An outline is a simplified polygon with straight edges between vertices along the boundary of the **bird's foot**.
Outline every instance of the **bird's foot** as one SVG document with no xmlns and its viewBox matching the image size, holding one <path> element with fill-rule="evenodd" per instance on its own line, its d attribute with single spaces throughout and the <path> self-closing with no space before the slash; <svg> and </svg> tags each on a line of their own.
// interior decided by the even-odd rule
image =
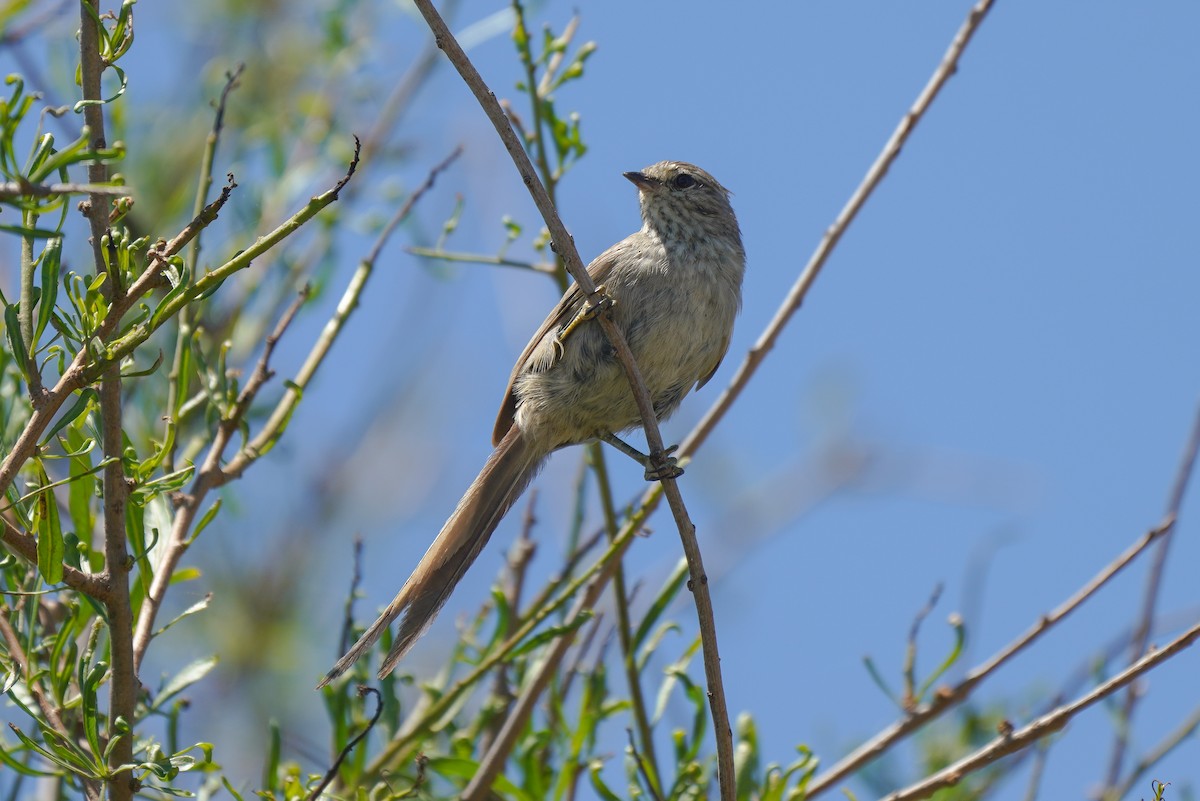
<svg viewBox="0 0 1200 801">
<path fill-rule="evenodd" d="M 556 333 L 554 340 L 554 345 L 557 357 L 561 358 L 564 352 L 564 345 L 568 337 L 582 324 L 595 318 L 602 313 L 606 313 L 615 305 L 615 301 L 606 293 L 606 287 L 599 284 L 596 288 L 596 299 L 594 303 L 590 300 L 584 305 L 570 322 Z"/>
<path fill-rule="evenodd" d="M 683 468 L 679 466 L 676 458 L 671 455 L 679 446 L 674 444 L 661 453 L 648 455 L 642 453 L 611 433 L 605 433 L 599 437 L 618 450 L 636 461 L 644 467 L 645 471 L 644 475 L 647 481 L 658 481 L 677 478 L 685 473 Z"/>
</svg>

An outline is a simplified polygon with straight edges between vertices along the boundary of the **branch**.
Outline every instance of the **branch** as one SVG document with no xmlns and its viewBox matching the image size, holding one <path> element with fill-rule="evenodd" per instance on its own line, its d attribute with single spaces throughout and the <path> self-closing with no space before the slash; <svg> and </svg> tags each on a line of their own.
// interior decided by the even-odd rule
<svg viewBox="0 0 1200 801">
<path fill-rule="evenodd" d="M 939 790 L 956 784 L 968 774 L 994 763 L 1002 758 L 1025 748 L 1042 738 L 1060 730 L 1077 714 L 1129 684 L 1137 678 L 1192 645 L 1200 636 L 1199 623 L 1160 650 L 1153 651 L 1116 676 L 1070 704 L 1062 706 L 1007 735 L 1002 735 L 987 745 L 955 763 L 915 784 L 886 796 L 882 801 L 915 801 L 929 797 Z"/>
<path fill-rule="evenodd" d="M 808 787 L 808 798 L 812 798 L 830 788 L 836 782 L 870 762 L 897 742 L 949 708 L 965 700 L 983 680 L 1045 633 L 1082 604 L 1155 542 L 1166 537 L 1173 531 L 1177 518 L 1171 514 L 1101 570 L 1055 610 L 1044 616 L 1022 635 L 965 676 L 959 684 L 952 688 L 939 689 L 932 702 L 915 709 L 905 718 L 894 723 L 842 759 L 826 772 L 817 776 Z M 1181 498 L 1194 473 L 1195 458 L 1184 458 L 1175 477 L 1172 498 Z M 1185 454 L 1194 455 L 1200 423 L 1200 411 Z"/>
<path fill-rule="evenodd" d="M 829 228 L 772 320 L 747 355 L 728 386 L 695 428 L 681 444 L 677 452 L 680 457 L 690 455 L 706 440 L 711 431 L 732 405 L 777 341 L 784 328 L 801 305 L 809 290 L 834 249 L 867 200 L 883 179 L 917 125 L 950 77 L 957 72 L 960 58 L 993 4 L 994 0 L 979 0 L 955 36 L 942 60 L 913 105 L 904 116 L 861 182 Z"/>
<path fill-rule="evenodd" d="M 132 776 L 119 767 L 133 763 L 133 731 L 123 736 L 116 734 L 120 721 L 133 728 L 139 686 L 133 655 L 133 617 L 129 588 L 129 575 L 132 564 L 127 548 L 126 513 L 127 486 L 122 459 L 124 449 L 120 365 L 118 359 L 105 365 L 99 393 L 103 457 L 110 460 L 103 473 L 105 575 L 109 593 L 105 603 L 111 658 L 107 761 L 112 773 L 108 783 L 108 796 L 111 801 L 127 801 L 134 796 Z M 107 147 L 100 79 L 106 66 L 100 54 L 99 31 L 102 24 L 95 0 L 81 0 L 80 66 L 84 120 L 89 132 L 89 151 L 101 151 Z M 97 276 L 105 271 L 104 241 L 108 232 L 108 204 L 101 193 L 92 193 L 81 207 L 90 224 L 93 253 Z M 103 288 L 111 309 L 119 307 L 125 293 L 124 278 L 114 259 Z M 97 158 L 89 163 L 87 170 L 90 184 L 105 184 L 109 178 L 106 164 Z"/>
<path fill-rule="evenodd" d="M 0 465 L 0 495 L 5 492 L 20 470 L 36 449 L 39 438 L 52 421 L 67 398 L 89 382 L 87 371 L 91 358 L 86 342 L 52 389 L 41 396 L 35 404 L 34 412 L 12 448 Z M 235 186 L 231 180 L 217 200 L 210 204 L 171 241 L 157 243 L 151 248 L 146 269 L 119 300 L 112 303 L 107 314 L 93 335 L 94 340 L 105 342 L 117 328 L 123 315 L 139 299 L 157 285 L 163 268 L 195 236 L 215 219 Z"/>
<path fill-rule="evenodd" d="M 378 722 L 384 710 L 384 705 L 381 694 L 377 689 L 360 684 L 358 691 L 360 697 L 369 694 L 373 696 L 376 702 L 376 707 L 371 719 L 362 730 L 346 743 L 331 766 L 327 771 L 321 781 L 310 793 L 307 797 L 308 801 L 316 801 L 336 776 L 339 768 L 344 760 L 360 741 L 366 737 Z"/>
<path fill-rule="evenodd" d="M 1168 734 L 1138 761 L 1122 784 L 1116 788 L 1109 787 L 1100 797 L 1105 801 L 1118 801 L 1129 796 L 1136 783 L 1143 778 L 1146 772 L 1182 743 L 1195 734 L 1200 727 L 1200 707 L 1197 707 L 1176 729 Z"/>
<path fill-rule="evenodd" d="M 0 183 L 0 198 L 11 199 L 26 197 L 45 197 L 57 195 L 86 194 L 95 197 L 121 197 L 130 195 L 130 187 L 96 183 L 80 184 L 74 183 L 34 184 L 24 180 L 20 181 Z"/>
<path fill-rule="evenodd" d="M 1144 654 L 1148 646 L 1171 538 L 1169 531 L 1159 543 L 1147 576 L 1143 600 L 1130 646 L 1130 660 L 1134 661 Z M 1126 693 L 1121 708 L 1117 713 L 1113 748 L 1110 756 L 1105 786 L 1110 788 L 1118 782 L 1128 743 L 1129 727 L 1139 695 L 1132 686 Z M 1173 520 L 1177 518 L 1182 502 L 1200 447 L 1200 407 L 1198 407 L 1191 434 L 1167 504 L 1166 518 Z"/>
<path fill-rule="evenodd" d="M 445 159 L 431 170 L 425 181 L 409 197 L 380 233 L 372 249 L 353 274 L 334 313 L 318 338 L 308 356 L 262 429 L 226 466 L 225 473 L 230 478 L 237 478 L 254 462 L 268 451 L 282 434 L 309 383 L 324 360 L 356 307 L 384 246 L 397 226 L 405 220 L 421 197 L 433 186 L 437 176 L 462 154 L 459 146 Z"/>
<path fill-rule="evenodd" d="M 569 234 L 502 108 L 447 27 L 430 0 L 414 0 L 432 31 L 439 48 L 445 52 L 477 99 L 499 135 L 547 225 L 555 251 L 564 261 L 564 265 L 589 303 L 596 306 L 600 299 Z M 691 574 L 690 588 L 693 592 L 700 624 L 709 699 L 717 748 L 719 778 L 722 801 L 734 801 L 735 791 L 732 734 L 721 676 L 712 607 L 700 551 L 695 539 L 695 531 L 674 478 L 660 482 L 675 518 Z M 607 316 L 599 315 L 598 320 L 624 368 L 641 416 L 651 457 L 657 465 L 665 460 L 665 450 L 653 406 L 639 369 L 621 332 Z M 485 787 L 483 769 L 472 780 L 472 786 Z M 502 742 L 499 738 L 490 753 Z"/>
<path fill-rule="evenodd" d="M 134 662 L 140 667 L 153 634 L 156 616 L 179 562 L 191 543 L 190 535 L 196 516 L 210 491 L 228 482 L 230 476 L 220 468 L 224 451 L 244 420 L 253 400 L 273 374 L 269 364 L 276 345 L 309 295 L 307 285 L 285 312 L 266 341 L 262 355 L 232 409 L 218 424 L 216 433 L 205 459 L 197 473 L 189 493 L 180 497 L 170 535 L 141 608 L 133 641 Z"/>
<path fill-rule="evenodd" d="M 1155 541 L 1166 534 L 1175 523 L 1169 519 L 1143 535 L 1138 541 L 1105 567 L 1061 605 L 1038 620 L 1033 626 L 978 667 L 969 672 L 960 683 L 951 688 L 939 688 L 931 702 L 917 707 L 906 717 L 895 722 L 849 754 L 825 772 L 815 777 L 809 785 L 807 798 L 813 798 L 832 787 L 835 783 L 876 758 L 897 742 L 954 706 L 966 700 L 982 681 L 1020 652 L 1028 647 L 1078 607 L 1114 577 Z"/>
<path fill-rule="evenodd" d="M 103 575 L 87 573 L 68 565 L 63 565 L 63 583 L 72 589 L 85 594 L 102 603 L 108 600 L 109 589 Z M 9 520 L 7 515 L 2 515 L 0 519 L 3 523 L 3 530 L 0 534 L 0 539 L 9 550 L 18 555 L 28 563 L 36 565 L 38 558 L 36 537 L 22 531 Z"/>
<path fill-rule="evenodd" d="M 173 434 L 178 423 L 176 418 L 181 394 L 179 384 L 185 354 L 188 348 L 191 329 L 189 306 L 179 310 L 176 337 L 176 344 L 168 380 L 166 405 L 164 441 L 170 443 L 163 461 L 163 470 L 166 475 L 175 472 L 175 458 L 179 439 Z M 212 127 L 206 138 L 202 155 L 196 195 L 193 210 L 194 215 L 200 214 L 205 206 L 212 183 L 212 170 L 223 126 L 228 99 L 244 69 L 244 64 L 239 64 L 234 71 L 226 74 L 226 83 L 216 104 Z M 198 268 L 201 249 L 201 237 L 197 236 L 192 241 L 188 258 L 193 276 Z"/>
</svg>

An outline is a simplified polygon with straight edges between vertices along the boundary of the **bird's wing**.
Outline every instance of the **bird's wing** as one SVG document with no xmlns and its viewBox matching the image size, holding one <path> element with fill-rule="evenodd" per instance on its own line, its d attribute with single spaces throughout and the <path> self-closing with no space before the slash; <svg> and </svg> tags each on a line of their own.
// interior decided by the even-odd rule
<svg viewBox="0 0 1200 801">
<path fill-rule="evenodd" d="M 718 355 L 710 369 L 702 375 L 695 385 L 695 389 L 698 390 L 704 386 L 713 376 L 721 364 L 730 344 L 730 336 L 726 335 L 724 339 Z"/>
<path fill-rule="evenodd" d="M 532 355 L 549 332 L 569 323 L 583 306 L 586 300 L 576 284 L 572 284 L 534 334 L 515 363 L 496 422 L 493 434 L 493 445 L 497 445 L 513 424 L 517 400 L 513 389 L 518 376 L 531 368 Z M 612 246 L 588 265 L 587 270 L 594 283 L 601 284 L 611 271 L 618 254 L 625 242 Z M 540 370 L 549 369 L 556 362 L 552 361 L 538 366 Z"/>
</svg>

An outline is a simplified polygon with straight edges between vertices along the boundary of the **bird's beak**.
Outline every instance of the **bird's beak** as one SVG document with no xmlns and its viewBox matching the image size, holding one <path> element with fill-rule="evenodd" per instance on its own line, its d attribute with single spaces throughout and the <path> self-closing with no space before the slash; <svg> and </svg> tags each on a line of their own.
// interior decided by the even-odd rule
<svg viewBox="0 0 1200 801">
<path fill-rule="evenodd" d="M 624 177 L 631 181 L 641 190 L 647 190 L 653 187 L 656 182 L 653 179 L 638 171 L 623 172 Z"/>
</svg>

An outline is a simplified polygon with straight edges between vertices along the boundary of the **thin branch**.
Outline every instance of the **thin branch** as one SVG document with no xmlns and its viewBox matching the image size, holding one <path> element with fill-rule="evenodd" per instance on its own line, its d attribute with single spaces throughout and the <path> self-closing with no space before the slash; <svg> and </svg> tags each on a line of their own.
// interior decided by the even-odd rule
<svg viewBox="0 0 1200 801">
<path fill-rule="evenodd" d="M 370 693 L 376 701 L 376 707 L 372 717 L 363 730 L 357 734 L 342 748 L 334 762 L 325 774 L 321 782 L 312 791 L 308 796 L 309 801 L 315 801 L 336 777 L 339 767 L 352 750 L 369 734 L 381 717 L 384 709 L 384 705 L 381 694 L 377 689 L 364 685 L 359 685 L 358 690 L 360 697 Z"/>
<path fill-rule="evenodd" d="M 613 576 L 613 596 L 617 619 L 616 626 L 626 680 L 630 696 L 630 702 L 647 764 L 643 764 L 639 754 L 639 765 L 646 776 L 646 780 L 652 794 L 659 796 L 661 792 L 659 765 L 654 746 L 652 729 L 639 674 L 629 610 L 629 597 L 626 586 L 623 562 L 618 560 Z M 611 542 L 618 534 L 618 520 L 602 449 L 600 443 L 593 443 L 588 446 L 588 451 L 597 481 L 606 528 Z M 631 748 L 634 747 L 632 730 L 630 730 Z"/>
<path fill-rule="evenodd" d="M 1194 644 L 1200 637 L 1199 623 L 1160 650 L 1152 651 L 1119 674 L 1073 702 L 1060 707 L 1006 736 L 1002 735 L 987 745 L 944 769 L 908 787 L 886 796 L 882 801 L 915 801 L 929 797 L 941 789 L 956 785 L 968 774 L 995 763 L 1002 758 L 1021 750 L 1043 738 L 1064 728 L 1071 719 L 1090 706 L 1123 688 L 1140 676 Z"/>
<path fill-rule="evenodd" d="M 959 60 L 993 4 L 995 0 L 980 0 L 971 10 L 930 79 L 910 109 L 904 116 L 861 182 L 825 234 L 797 280 L 765 330 L 750 350 L 731 381 L 711 408 L 679 447 L 677 456 L 690 455 L 705 441 L 718 421 L 725 415 L 777 341 L 784 328 L 801 305 L 809 290 L 834 249 L 867 200 L 882 181 L 910 136 L 949 78 L 957 72 Z"/>
<path fill-rule="evenodd" d="M 462 153 L 459 146 L 445 159 L 431 170 L 426 179 L 409 197 L 403 205 L 385 226 L 368 255 L 359 264 L 347 285 L 334 313 L 325 326 L 307 357 L 263 427 L 253 439 L 241 449 L 224 469 L 228 478 L 237 478 L 254 462 L 269 450 L 281 435 L 301 397 L 318 368 L 323 362 L 356 307 L 385 244 L 394 230 L 411 212 L 416 203 L 433 186 L 436 179 Z"/>
<path fill-rule="evenodd" d="M 950 688 L 939 688 L 931 702 L 917 707 L 907 716 L 893 723 L 819 775 L 809 784 L 807 798 L 812 798 L 833 787 L 835 783 L 872 761 L 898 742 L 950 708 L 966 700 L 983 680 L 1046 633 L 1088 599 L 1173 526 L 1174 520 L 1168 520 L 1144 534 L 1139 540 L 1100 571 L 1061 605 L 1041 618 L 1024 633 L 966 675 L 960 683 Z"/>
<path fill-rule="evenodd" d="M 352 635 L 353 627 L 353 612 L 354 602 L 358 594 L 362 579 L 363 540 L 361 534 L 356 534 L 353 543 L 352 575 L 344 609 L 343 623 L 337 653 L 340 654 L 345 652 L 353 641 Z"/>
<path fill-rule="evenodd" d="M 1135 661 L 1146 652 L 1149 643 L 1169 547 L 1172 538 L 1169 531 L 1158 544 L 1147 576 L 1142 604 L 1130 645 L 1130 662 Z M 1128 744 L 1128 735 L 1139 695 L 1133 686 L 1125 694 L 1121 708 L 1117 715 L 1117 725 L 1105 783 L 1105 787 L 1111 787 L 1118 782 Z M 1182 503 L 1183 497 L 1200 450 L 1200 407 L 1198 407 L 1191 434 L 1167 503 L 1166 518 L 1173 520 L 1177 519 Z"/>
<path fill-rule="evenodd" d="M 476 97 L 503 142 L 550 231 L 552 245 L 588 302 L 595 306 L 601 299 L 549 195 L 539 179 L 529 157 L 500 105 L 447 27 L 430 0 L 414 0 L 433 32 L 438 45 L 445 53 Z M 711 601 L 699 547 L 695 539 L 695 527 L 691 522 L 675 480 L 668 478 L 660 482 L 674 516 L 692 577 L 689 585 L 693 592 L 701 632 L 708 692 L 718 756 L 718 772 L 722 801 L 734 801 L 735 785 L 732 734 L 725 698 Z M 624 369 L 641 417 L 653 466 L 662 467 L 667 458 L 654 409 L 639 368 L 621 332 L 607 315 L 599 315 L 598 320 Z M 480 780 L 485 776 L 482 766 L 470 786 L 485 787 Z M 494 771 L 500 770 L 494 761 L 488 763 Z"/>
<path fill-rule="evenodd" d="M 277 343 L 286 331 L 311 292 L 306 285 L 284 314 L 266 340 L 263 353 L 229 413 L 222 418 L 205 459 L 196 474 L 189 492 L 178 496 L 177 507 L 171 530 L 140 611 L 133 643 L 135 665 L 140 666 L 153 635 L 156 617 L 179 562 L 190 546 L 192 526 L 209 492 L 229 481 L 231 477 L 220 467 L 224 451 L 244 420 L 252 402 L 274 374 L 270 367 L 270 359 Z"/>
<path fill-rule="evenodd" d="M 652 779 L 642 755 L 637 750 L 636 744 L 632 728 L 626 728 L 629 742 L 629 750 L 635 762 L 639 772 L 645 782 L 653 800 L 656 801 L 663 801 L 663 798 L 657 787 L 656 781 Z"/>
<path fill-rule="evenodd" d="M 73 393 L 82 388 L 91 380 L 88 370 L 92 358 L 85 343 L 52 389 L 42 395 L 34 405 L 34 412 L 9 452 L 0 465 L 0 495 L 5 492 L 24 464 L 37 448 L 38 439 L 54 419 L 62 405 Z M 157 285 L 162 271 L 169 262 L 201 230 L 215 220 L 236 185 L 231 181 L 223 190 L 219 198 L 210 204 L 175 237 L 169 242 L 159 242 L 151 247 L 146 269 L 121 297 L 111 305 L 107 314 L 93 335 L 94 340 L 106 342 L 119 325 L 122 316 L 144 295 Z"/>
<path fill-rule="evenodd" d="M 510 267 L 544 273 L 551 276 L 555 276 L 559 274 L 557 270 L 553 265 L 543 262 L 531 262 L 506 258 L 500 256 L 449 251 L 432 248 L 410 246 L 405 249 L 408 253 L 425 258 L 431 258 L 449 262 L 467 263 Z"/>
<path fill-rule="evenodd" d="M 1172 751 L 1197 732 L 1200 727 L 1200 707 L 1197 707 L 1176 729 L 1166 735 L 1153 748 L 1140 758 L 1120 786 L 1114 789 L 1111 787 L 1103 793 L 1102 798 L 1106 801 L 1118 801 L 1129 796 L 1135 784 L 1141 780 L 1147 772 Z"/>
<path fill-rule="evenodd" d="M 904 682 L 904 693 L 901 699 L 901 703 L 905 709 L 911 709 L 918 701 L 915 675 L 918 646 L 917 642 L 921 624 L 934 610 L 943 590 L 943 585 L 939 582 L 935 587 L 925 605 L 915 616 L 910 628 L 906 648 L 903 672 Z"/>
<path fill-rule="evenodd" d="M 99 574 L 87 573 L 68 565 L 63 565 L 63 583 L 72 589 L 81 592 L 102 603 L 108 599 L 109 589 L 104 576 Z M 8 519 L 8 515 L 0 515 L 0 519 L 3 523 L 3 530 L 0 534 L 0 539 L 9 550 L 18 555 L 28 563 L 36 565 L 38 558 L 36 537 L 22 531 Z"/>
<path fill-rule="evenodd" d="M 0 198 L 11 199 L 26 197 L 45 197 L 61 195 L 83 194 L 101 197 L 123 197 L 131 195 L 129 187 L 98 183 L 77 184 L 73 183 L 34 184 L 27 181 L 0 182 Z"/>
<path fill-rule="evenodd" d="M 170 443 L 163 461 L 164 473 L 169 474 L 175 471 L 175 460 L 178 444 L 178 437 L 174 435 L 179 422 L 176 418 L 180 395 L 187 393 L 187 387 L 180 388 L 181 373 L 192 330 L 190 315 L 191 308 L 185 305 L 178 313 L 175 351 L 168 379 L 164 441 Z M 200 214 L 207 202 L 212 183 L 212 173 L 225 115 L 228 99 L 244 69 L 244 64 L 239 64 L 232 72 L 226 73 L 226 82 L 216 104 L 212 126 L 206 138 L 201 160 L 193 211 L 194 216 Z M 198 271 L 202 237 L 196 236 L 192 241 L 187 262 L 193 275 Z"/>
</svg>

